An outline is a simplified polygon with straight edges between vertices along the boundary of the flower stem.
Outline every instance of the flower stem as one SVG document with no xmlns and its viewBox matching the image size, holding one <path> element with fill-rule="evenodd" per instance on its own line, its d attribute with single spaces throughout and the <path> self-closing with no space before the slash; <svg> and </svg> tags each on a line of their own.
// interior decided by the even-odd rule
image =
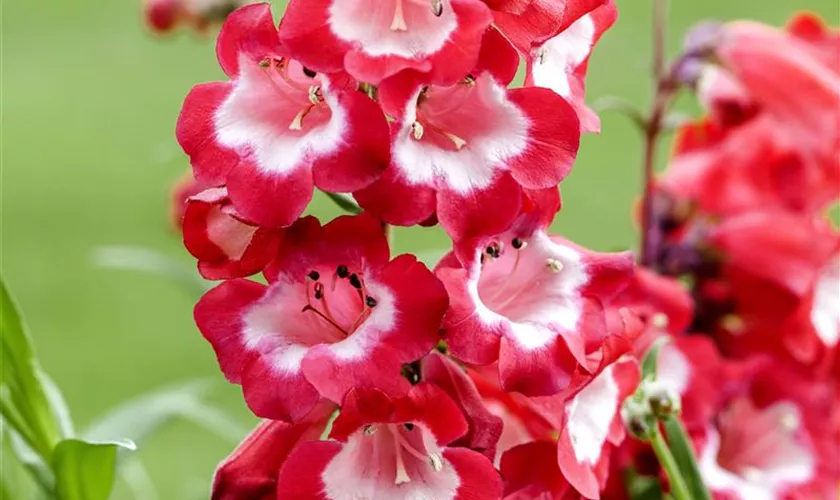
<svg viewBox="0 0 840 500">
<path fill-rule="evenodd" d="M 657 423 L 650 438 L 650 442 L 655 453 L 669 480 L 672 496 L 677 500 L 693 500 L 688 490 L 687 486 L 674 457 L 668 447 Z"/>
<path fill-rule="evenodd" d="M 656 259 L 656 250 L 659 238 L 654 223 L 654 176 L 657 144 L 663 128 L 663 119 L 678 86 L 666 69 L 665 50 L 667 27 L 667 0 L 653 0 L 653 66 L 654 96 L 650 111 L 644 125 L 644 136 L 645 140 L 643 162 L 644 170 L 641 224 L 641 242 L 640 263 L 646 267 L 652 267 Z"/>
</svg>

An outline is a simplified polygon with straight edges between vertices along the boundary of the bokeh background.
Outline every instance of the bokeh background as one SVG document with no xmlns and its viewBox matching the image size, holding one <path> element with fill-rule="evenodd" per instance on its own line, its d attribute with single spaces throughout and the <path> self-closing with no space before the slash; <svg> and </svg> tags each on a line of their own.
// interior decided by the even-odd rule
<svg viewBox="0 0 840 500">
<path fill-rule="evenodd" d="M 103 1 L 99 0 L 48 1 L 4 0 L 2 4 L 2 222 L 2 272 L 21 307 L 32 332 L 43 367 L 60 385 L 78 423 L 87 424 L 120 402 L 161 386 L 201 378 L 214 381 L 214 402 L 238 423 L 229 430 L 235 435 L 256 422 L 244 408 L 239 390 L 224 383 L 210 348 L 191 322 L 195 293 L 176 281 L 159 275 L 105 268 L 97 264 L 97 248 L 118 245 L 146 248 L 175 260 L 184 274 L 192 272 L 194 264 L 169 224 L 169 186 L 187 169 L 187 161 L 174 140 L 174 124 L 183 98 L 193 84 L 223 78 L 214 57 L 212 34 L 204 38 L 187 31 L 163 38 L 150 35 L 142 24 L 140 0 Z M 601 250 L 633 248 L 636 238 L 630 213 L 640 186 L 641 138 L 630 122 L 617 114 L 602 113 L 603 134 L 584 138 L 576 167 L 563 186 L 564 206 L 555 227 L 579 243 Z M 164 428 L 141 446 L 139 455 L 160 499 L 206 499 L 213 466 L 235 446 L 232 441 L 188 423 L 175 423 Z M 591 62 L 588 92 L 589 100 L 616 95 L 646 108 L 650 84 L 650 0 L 619 0 L 619 23 L 603 38 Z M 677 0 L 670 7 L 669 43 L 672 55 L 680 47 L 682 33 L 695 22 L 706 19 L 754 18 L 780 26 L 795 10 L 814 10 L 836 26 L 839 17 L 837 0 Z M 442 249 L 447 241 L 439 230 L 398 230 L 397 251 Z M 326 219 L 337 213 L 328 200 L 319 196 L 310 211 Z M 132 498 L 124 484 L 119 484 L 112 498 Z M 275 15 L 278 19 L 284 2 L 275 2 Z"/>
</svg>

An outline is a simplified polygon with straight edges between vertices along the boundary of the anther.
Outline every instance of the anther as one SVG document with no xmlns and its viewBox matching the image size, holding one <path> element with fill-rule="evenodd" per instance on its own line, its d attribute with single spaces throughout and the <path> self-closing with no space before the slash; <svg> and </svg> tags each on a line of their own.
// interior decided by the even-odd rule
<svg viewBox="0 0 840 500">
<path fill-rule="evenodd" d="M 303 71 L 304 75 L 310 78 L 314 78 L 317 74 L 316 72 L 312 70 L 305 67 L 303 67 Z"/>
<path fill-rule="evenodd" d="M 422 140 L 424 133 L 424 127 L 418 122 L 414 122 L 411 126 L 411 131 L 412 137 L 416 140 Z"/>
<path fill-rule="evenodd" d="M 475 76 L 471 75 L 473 74 L 468 74 L 462 81 L 463 84 L 468 86 L 472 86 L 475 84 L 476 80 Z"/>
<path fill-rule="evenodd" d="M 314 105 L 316 105 L 322 102 L 323 98 L 321 91 L 321 87 L 317 85 L 309 86 L 308 93 L 308 98 L 310 102 Z"/>
<path fill-rule="evenodd" d="M 376 306 L 377 304 L 377 300 L 370 296 L 365 297 L 365 302 L 367 306 L 372 308 Z"/>
<path fill-rule="evenodd" d="M 496 242 L 492 242 L 486 249 L 486 253 L 492 257 L 495 258 L 499 258 L 500 256 L 501 249 L 498 243 Z"/>
<path fill-rule="evenodd" d="M 376 431 L 376 426 L 374 425 L 369 424 L 364 426 L 363 431 L 364 435 L 368 436 L 373 435 Z"/>
<path fill-rule="evenodd" d="M 511 243 L 513 248 L 518 250 L 523 248 L 526 246 L 526 242 L 519 238 L 514 238 Z"/>
<path fill-rule="evenodd" d="M 324 286 L 321 282 L 316 282 L 314 288 L 314 296 L 316 300 L 319 300 L 323 298 L 324 294 Z"/>
<path fill-rule="evenodd" d="M 269 58 L 264 58 L 258 62 L 259 67 L 263 69 L 268 69 L 271 65 L 271 59 Z"/>
<path fill-rule="evenodd" d="M 308 273 L 307 277 L 313 281 L 318 281 L 320 277 L 320 275 L 317 271 L 313 270 Z"/>
<path fill-rule="evenodd" d="M 350 279 L 349 279 L 351 286 L 352 286 L 357 289 L 361 289 L 362 288 L 362 284 L 357 274 L 353 273 L 355 274 L 350 275 Z"/>
<path fill-rule="evenodd" d="M 432 11 L 435 16 L 439 17 L 442 15 L 443 11 L 443 1 L 441 0 L 431 0 L 431 7 Z"/>
<path fill-rule="evenodd" d="M 404 428 L 409 431 L 412 431 L 414 428 L 414 424 L 412 423 L 404 423 Z"/>
<path fill-rule="evenodd" d="M 563 267 L 563 263 L 556 259 L 550 258 L 546 260 L 546 265 L 548 269 L 555 273 L 562 271 Z"/>
<path fill-rule="evenodd" d="M 337 274 L 339 278 L 343 279 L 349 276 L 349 270 L 347 266 L 345 265 L 339 265 L 337 268 L 336 274 Z"/>
<path fill-rule="evenodd" d="M 434 471 L 439 472 L 443 469 L 443 465 L 440 455 L 433 453 L 429 453 L 429 461 L 430 465 Z"/>
</svg>

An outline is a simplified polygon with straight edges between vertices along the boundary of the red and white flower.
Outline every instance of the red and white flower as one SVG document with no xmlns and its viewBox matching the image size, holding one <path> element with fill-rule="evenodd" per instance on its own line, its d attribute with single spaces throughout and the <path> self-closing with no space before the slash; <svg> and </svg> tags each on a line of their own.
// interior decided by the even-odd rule
<svg viewBox="0 0 840 500">
<path fill-rule="evenodd" d="M 424 74 L 426 82 L 442 85 L 452 84 L 463 78 L 474 67 L 479 51 L 482 37 L 491 20 L 490 10 L 479 0 L 291 0 L 280 27 L 280 34 L 286 45 L 297 54 L 303 63 L 316 70 L 330 72 L 345 70 L 358 80 L 375 85 L 392 76 L 406 70 Z"/>
<path fill-rule="evenodd" d="M 241 217 L 231 203 L 224 187 L 206 189 L 187 199 L 182 228 L 185 248 L 198 260 L 199 273 L 205 278 L 213 280 L 239 278 L 253 275 L 262 271 L 275 256 L 283 233 L 282 229 L 259 227 Z"/>
<path fill-rule="evenodd" d="M 448 303 L 444 287 L 427 268 L 410 255 L 402 255 L 389 261 L 389 250 L 381 225 L 374 219 L 363 215 L 340 217 L 323 227 L 312 216 L 302 219 L 287 230 L 277 258 L 266 270 L 268 285 L 241 279 L 225 282 L 205 294 L 195 308 L 195 318 L 200 330 L 213 346 L 223 371 L 231 382 L 242 384 L 247 405 L 259 416 L 283 420 L 296 420 L 307 414 L 322 397 L 339 404 L 352 387 L 374 387 L 392 394 L 404 394 L 409 388 L 408 380 L 400 376 L 402 364 L 417 360 L 429 352 L 439 340 L 438 327 Z"/>
<path fill-rule="evenodd" d="M 502 490 L 501 481 L 491 462 L 482 454 L 465 448 L 454 447 L 450 444 L 467 433 L 467 423 L 457 406 L 445 393 L 433 385 L 421 383 L 412 388 L 405 397 L 390 398 L 378 390 L 354 390 L 349 393 L 333 426 L 330 437 L 336 441 L 304 442 L 285 461 L 278 478 L 278 490 L 284 498 L 346 500 L 361 498 L 380 499 L 493 500 L 501 498 Z"/>
<path fill-rule="evenodd" d="M 486 49 L 474 74 L 451 86 L 423 85 L 411 74 L 395 78 L 379 89 L 379 98 L 384 110 L 397 119 L 392 125 L 391 165 L 381 179 L 355 195 L 358 203 L 390 224 L 413 225 L 437 216 L 444 228 L 456 240 L 506 230 L 518 214 L 523 190 L 554 187 L 568 175 L 577 152 L 580 136 L 578 119 L 573 109 L 564 99 L 547 89 L 536 88 L 506 89 L 505 84 L 513 75 L 507 62 L 516 58 L 509 45 L 492 30 L 486 37 L 488 47 L 499 47 L 499 51 Z"/>
<path fill-rule="evenodd" d="M 277 478 L 281 466 L 299 443 L 320 438 L 336 406 L 329 404 L 323 404 L 315 407 L 301 422 L 292 424 L 280 421 L 266 420 L 259 424 L 216 469 L 213 480 L 211 500 L 239 500 L 246 499 L 273 500 L 285 497 L 277 492 Z"/>
<path fill-rule="evenodd" d="M 600 132 L 600 119 L 585 103 L 585 79 L 589 58 L 595 45 L 605 31 L 611 27 L 617 18 L 618 12 L 613 0 L 609 0 L 593 10 L 583 15 L 558 34 L 530 50 L 527 61 L 528 67 L 525 84 L 531 86 L 536 86 L 549 88 L 572 103 L 578 114 L 583 132 Z"/>
<path fill-rule="evenodd" d="M 228 18 L 218 38 L 217 53 L 220 64 L 232 81 L 201 84 L 194 87 L 185 100 L 176 131 L 179 142 L 190 158 L 197 180 L 212 185 L 226 185 L 233 204 L 244 217 L 264 226 L 288 226 L 296 220 L 311 199 L 314 187 L 333 192 L 349 192 L 363 188 L 375 180 L 388 163 L 388 124 L 375 102 L 357 90 L 355 82 L 340 74 L 316 74 L 290 58 L 295 56 L 282 46 L 272 19 L 269 4 L 254 4 L 239 9 Z"/>
<path fill-rule="evenodd" d="M 506 391 L 518 391 L 530 396 L 551 395 L 567 387 L 577 365 L 588 367 L 587 355 L 599 349 L 608 333 L 603 305 L 625 286 L 634 272 L 631 253 L 605 254 L 588 251 L 560 237 L 546 234 L 547 221 L 544 214 L 553 214 L 559 205 L 555 190 L 554 208 L 539 208 L 524 212 L 510 231 L 478 239 L 460 249 L 462 264 L 453 253 L 443 258 L 436 271 L 450 294 L 451 305 L 444 320 L 445 337 L 454 356 L 469 363 L 485 365 L 498 361 L 501 386 Z"/>
</svg>

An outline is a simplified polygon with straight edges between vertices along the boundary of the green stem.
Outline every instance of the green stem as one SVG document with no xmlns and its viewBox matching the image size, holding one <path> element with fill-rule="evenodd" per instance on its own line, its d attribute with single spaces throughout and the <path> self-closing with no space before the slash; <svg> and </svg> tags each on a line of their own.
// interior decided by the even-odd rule
<svg viewBox="0 0 840 500">
<path fill-rule="evenodd" d="M 338 207 L 349 213 L 353 214 L 357 214 L 361 212 L 361 209 L 355 201 L 350 195 L 340 193 L 336 193 L 324 192 Z"/>
<path fill-rule="evenodd" d="M 676 500 L 692 500 L 692 498 L 678 466 L 665 441 L 657 422 L 657 424 L 650 441 L 653 449 L 670 482 L 671 493 Z"/>
</svg>

